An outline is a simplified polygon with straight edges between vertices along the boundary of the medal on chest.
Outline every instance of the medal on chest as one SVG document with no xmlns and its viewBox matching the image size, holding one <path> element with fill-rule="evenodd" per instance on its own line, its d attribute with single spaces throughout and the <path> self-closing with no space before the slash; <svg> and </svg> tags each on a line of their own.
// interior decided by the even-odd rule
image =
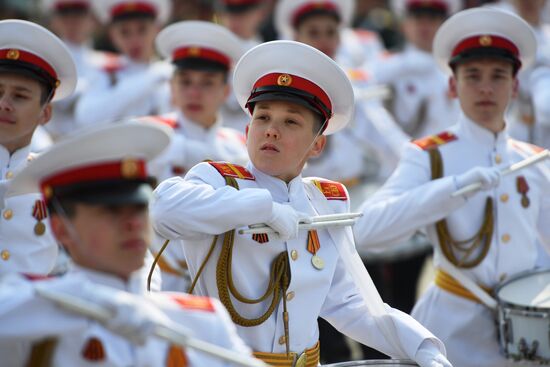
<svg viewBox="0 0 550 367">
<path fill-rule="evenodd" d="M 528 198 L 527 193 L 529 190 L 529 186 L 524 176 L 518 176 L 516 180 L 517 191 L 521 194 L 521 205 L 525 208 L 529 207 L 530 203 L 530 199 Z"/>
<path fill-rule="evenodd" d="M 47 210 L 46 203 L 42 200 L 36 200 L 32 211 L 32 215 L 37 221 L 34 227 L 34 233 L 38 236 L 42 236 L 46 230 L 46 225 L 41 221 L 47 217 Z"/>
<path fill-rule="evenodd" d="M 316 230 L 309 230 L 308 233 L 307 247 L 307 251 L 312 254 L 311 262 L 314 268 L 318 270 L 322 270 L 325 265 L 324 260 L 320 256 L 316 255 L 320 248 L 320 243 L 317 232 Z"/>
</svg>

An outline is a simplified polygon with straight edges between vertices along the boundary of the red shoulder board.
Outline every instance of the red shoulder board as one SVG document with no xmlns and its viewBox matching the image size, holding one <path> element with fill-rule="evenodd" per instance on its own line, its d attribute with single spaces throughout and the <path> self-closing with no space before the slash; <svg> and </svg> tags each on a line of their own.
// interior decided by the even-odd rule
<svg viewBox="0 0 550 367">
<path fill-rule="evenodd" d="M 533 153 L 537 154 L 541 152 L 546 149 L 530 143 L 519 141 L 514 139 L 510 139 L 512 144 L 513 145 L 527 153 Z"/>
<path fill-rule="evenodd" d="M 370 78 L 369 74 L 366 71 L 358 69 L 348 69 L 347 72 L 348 78 L 352 81 L 368 81 Z"/>
<path fill-rule="evenodd" d="M 248 180 L 255 180 L 255 177 L 245 168 L 241 166 L 225 162 L 207 162 L 210 164 L 224 177 L 230 177 Z"/>
<path fill-rule="evenodd" d="M 204 311 L 213 312 L 215 311 L 214 307 L 210 298 L 208 297 L 195 296 L 186 294 L 172 293 L 168 296 L 183 309 L 200 310 Z"/>
<path fill-rule="evenodd" d="M 126 66 L 124 60 L 120 55 L 113 53 L 105 52 L 101 58 L 100 65 L 101 69 L 108 73 L 114 73 L 122 69 Z"/>
<path fill-rule="evenodd" d="M 324 181 L 314 180 L 312 181 L 315 185 L 323 194 L 328 200 L 347 200 L 346 189 L 345 191 L 344 185 L 338 182 L 330 181 Z"/>
<path fill-rule="evenodd" d="M 430 136 L 413 141 L 413 143 L 423 150 L 427 150 L 432 149 L 445 144 L 452 141 L 457 140 L 457 136 L 450 132 L 442 132 L 441 134 L 435 135 Z"/>
<path fill-rule="evenodd" d="M 38 281 L 52 279 L 56 278 L 56 276 L 50 275 L 28 274 L 30 273 L 21 273 L 21 275 L 25 277 L 27 280 L 34 281 Z"/>
<path fill-rule="evenodd" d="M 179 124 L 176 117 L 174 116 L 147 116 L 142 118 L 144 122 L 145 121 L 151 121 L 166 125 L 167 126 L 171 127 L 173 129 L 179 128 Z"/>
</svg>

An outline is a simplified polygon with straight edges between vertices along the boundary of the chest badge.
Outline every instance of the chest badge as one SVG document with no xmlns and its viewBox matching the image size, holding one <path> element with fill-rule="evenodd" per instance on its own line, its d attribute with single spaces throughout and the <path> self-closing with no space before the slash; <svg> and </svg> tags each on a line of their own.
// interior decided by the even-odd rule
<svg viewBox="0 0 550 367">
<path fill-rule="evenodd" d="M 33 208 L 32 215 L 37 221 L 34 227 L 34 232 L 37 236 L 41 236 L 45 233 L 46 229 L 46 225 L 42 222 L 47 216 L 47 210 L 46 203 L 42 200 L 36 200 Z"/>
<path fill-rule="evenodd" d="M 263 244 L 269 241 L 268 234 L 264 233 L 256 233 L 252 235 L 252 239 L 257 242 L 261 244 Z"/>
<path fill-rule="evenodd" d="M 527 194 L 529 190 L 529 186 L 524 176 L 518 176 L 516 179 L 517 192 L 521 194 L 521 204 L 524 208 L 528 208 L 530 204 L 530 200 L 527 195 Z"/>
<path fill-rule="evenodd" d="M 316 255 L 320 248 L 320 243 L 317 232 L 316 230 L 309 230 L 308 233 L 307 247 L 307 251 L 312 254 L 311 262 L 314 268 L 318 270 L 322 270 L 325 265 L 324 260 L 320 256 Z"/>
</svg>

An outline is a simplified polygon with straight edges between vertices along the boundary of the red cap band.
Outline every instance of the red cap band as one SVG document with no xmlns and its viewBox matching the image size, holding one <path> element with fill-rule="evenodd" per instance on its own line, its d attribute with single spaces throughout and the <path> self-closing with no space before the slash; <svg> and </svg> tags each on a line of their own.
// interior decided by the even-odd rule
<svg viewBox="0 0 550 367">
<path fill-rule="evenodd" d="M 124 14 L 131 13 L 147 13 L 156 16 L 157 12 L 155 7 L 148 3 L 140 2 L 128 2 L 119 4 L 111 8 L 111 17 L 116 17 Z"/>
<path fill-rule="evenodd" d="M 227 5 L 233 6 L 246 5 L 252 5 L 257 4 L 261 2 L 261 0 L 224 0 L 223 2 Z"/>
<path fill-rule="evenodd" d="M 107 180 L 125 179 L 129 180 L 146 179 L 147 175 L 145 161 L 133 159 L 127 159 L 120 161 L 103 163 L 66 170 L 51 176 L 45 178 L 40 183 L 41 192 L 47 200 L 51 198 L 54 187 L 80 183 Z"/>
<path fill-rule="evenodd" d="M 503 49 L 509 52 L 516 57 L 519 57 L 519 51 L 515 44 L 508 40 L 502 37 L 493 35 L 478 35 L 471 37 L 467 38 L 458 43 L 458 45 L 453 49 L 451 57 L 453 57 L 470 49 L 486 47 L 496 48 Z"/>
<path fill-rule="evenodd" d="M 188 58 L 200 58 L 214 61 L 223 64 L 229 68 L 231 63 L 231 59 L 225 55 L 213 49 L 205 48 L 196 46 L 191 46 L 189 47 L 184 47 L 175 49 L 172 56 L 174 61 L 183 59 Z"/>
<path fill-rule="evenodd" d="M 295 75 L 283 73 L 270 73 L 257 80 L 253 87 L 253 90 L 259 88 L 269 86 L 279 86 L 297 89 L 306 92 L 311 95 L 317 97 L 324 106 L 326 109 L 320 108 L 319 109 L 328 120 L 332 116 L 328 116 L 325 110 L 332 111 L 332 107 L 330 99 L 323 89 L 314 83 L 304 78 Z"/>
<path fill-rule="evenodd" d="M 423 0 L 411 0 L 413 1 L 408 1 L 407 5 L 407 9 L 409 10 L 420 9 L 435 9 L 447 12 L 449 11 L 448 5 L 445 1 L 441 1 L 433 0 L 435 1 Z"/>
<path fill-rule="evenodd" d="M 36 66 L 43 70 L 55 80 L 58 81 L 57 74 L 54 69 L 50 64 L 40 57 L 36 55 L 29 52 L 17 49 L 0 49 L 0 60 L 9 60 L 26 62 Z"/>
<path fill-rule="evenodd" d="M 325 1 L 327 2 L 318 2 L 306 4 L 296 9 L 292 16 L 292 24 L 295 26 L 300 18 L 309 13 L 318 10 L 323 10 L 339 14 L 339 10 L 335 4 L 331 2 Z"/>
<path fill-rule="evenodd" d="M 77 9 L 86 10 L 90 8 L 90 6 L 89 2 L 84 1 L 80 1 L 74 0 L 76 1 L 61 1 L 56 3 L 54 7 L 55 10 L 60 11 L 70 9 Z"/>
</svg>

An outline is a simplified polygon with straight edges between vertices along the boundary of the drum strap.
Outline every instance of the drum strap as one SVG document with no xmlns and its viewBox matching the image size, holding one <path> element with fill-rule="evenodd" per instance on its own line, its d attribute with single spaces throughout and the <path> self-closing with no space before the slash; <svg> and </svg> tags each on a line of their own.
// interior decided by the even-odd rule
<svg viewBox="0 0 550 367">
<path fill-rule="evenodd" d="M 291 273 L 288 255 L 286 251 L 281 252 L 273 261 L 271 265 L 271 272 L 268 286 L 263 295 L 256 299 L 247 298 L 238 291 L 234 283 L 232 276 L 232 255 L 235 236 L 235 229 L 223 233 L 223 241 L 221 251 L 216 268 L 216 281 L 219 299 L 228 311 L 233 322 L 238 325 L 246 327 L 258 326 L 267 320 L 273 314 L 282 297 L 283 303 L 283 317 L 287 355 L 290 355 L 289 346 L 289 328 L 288 324 L 289 320 L 285 295 L 290 284 L 291 277 Z M 267 300 L 271 295 L 271 302 L 267 309 L 263 314 L 256 318 L 245 318 L 238 312 L 233 303 L 232 296 L 240 302 L 247 304 L 257 304 Z M 219 236 L 215 236 L 207 255 L 192 282 L 189 292 L 191 294 L 206 264 L 210 258 Z M 239 190 L 238 182 L 232 177 L 228 176 L 224 176 L 227 185 Z"/>
<path fill-rule="evenodd" d="M 477 296 L 465 287 L 458 281 L 448 273 L 441 268 L 437 268 L 434 281 L 436 285 L 445 290 L 451 293 L 460 297 L 465 298 L 478 303 L 483 303 Z M 478 286 L 484 291 L 489 294 L 491 293 L 491 289 L 483 286 Z"/>
<path fill-rule="evenodd" d="M 488 197 L 484 209 L 484 219 L 482 224 L 477 233 L 472 237 L 468 239 L 460 241 L 453 239 L 449 231 L 447 222 L 444 218 L 436 223 L 436 230 L 441 250 L 445 257 L 455 266 L 459 268 L 472 268 L 478 265 L 485 257 L 489 250 L 492 239 L 494 227 L 493 206 L 493 201 L 491 197 Z M 435 147 L 428 150 L 430 159 L 431 173 L 431 179 L 434 180 L 443 177 L 444 173 L 442 156 L 438 148 Z M 457 253 L 461 255 L 457 257 Z"/>
</svg>

